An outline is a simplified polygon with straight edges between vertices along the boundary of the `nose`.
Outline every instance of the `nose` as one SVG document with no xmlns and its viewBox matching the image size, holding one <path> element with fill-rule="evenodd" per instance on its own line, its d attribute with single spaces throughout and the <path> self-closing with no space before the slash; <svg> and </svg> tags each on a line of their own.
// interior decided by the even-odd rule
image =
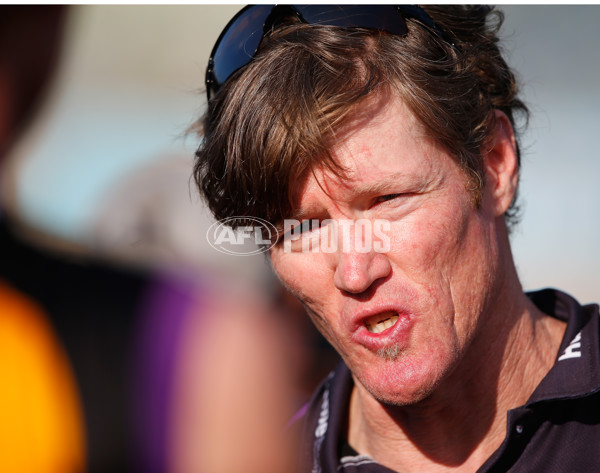
<svg viewBox="0 0 600 473">
<path fill-rule="evenodd" d="M 369 289 L 375 281 L 385 278 L 391 273 L 391 266 L 389 260 L 385 254 L 381 253 L 377 253 L 339 252 L 337 264 L 335 269 L 334 282 L 336 288 L 345 292 L 353 294 L 359 294 Z"/>
</svg>

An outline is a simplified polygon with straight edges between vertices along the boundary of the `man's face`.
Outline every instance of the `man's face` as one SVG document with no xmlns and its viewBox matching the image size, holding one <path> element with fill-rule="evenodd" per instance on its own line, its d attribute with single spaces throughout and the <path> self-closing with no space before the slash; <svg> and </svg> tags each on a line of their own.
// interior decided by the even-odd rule
<svg viewBox="0 0 600 473">
<path fill-rule="evenodd" d="M 293 251 L 299 248 L 299 241 L 293 243 L 291 251 L 280 243 L 271 250 L 272 263 L 281 280 L 301 299 L 318 328 L 340 354 L 356 379 L 379 401 L 396 405 L 410 404 L 425 398 L 456 368 L 480 328 L 498 283 L 498 246 L 495 227 L 498 223 L 485 189 L 481 207 L 475 208 L 466 175 L 446 152 L 427 138 L 415 118 L 399 99 L 372 114 L 368 121 L 344 130 L 343 137 L 332 150 L 333 157 L 349 171 L 344 178 L 337 177 L 331 171 L 316 169 L 305 178 L 297 190 L 297 208 L 303 219 L 389 220 L 389 252 L 358 252 L 351 243 L 344 251 L 341 241 L 335 252 Z M 303 233 L 302 238 L 316 239 L 323 228 L 312 228 Z M 461 368 L 475 360 L 466 359 Z"/>
</svg>

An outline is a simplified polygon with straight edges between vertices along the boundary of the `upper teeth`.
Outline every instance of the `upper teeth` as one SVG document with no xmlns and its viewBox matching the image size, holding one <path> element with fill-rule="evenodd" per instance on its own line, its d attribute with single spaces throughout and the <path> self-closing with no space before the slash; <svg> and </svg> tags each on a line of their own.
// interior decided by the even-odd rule
<svg viewBox="0 0 600 473">
<path fill-rule="evenodd" d="M 396 323 L 398 319 L 398 315 L 392 315 L 390 317 L 375 323 L 367 323 L 367 329 L 372 333 L 380 333 L 385 330 L 391 327 Z"/>
</svg>

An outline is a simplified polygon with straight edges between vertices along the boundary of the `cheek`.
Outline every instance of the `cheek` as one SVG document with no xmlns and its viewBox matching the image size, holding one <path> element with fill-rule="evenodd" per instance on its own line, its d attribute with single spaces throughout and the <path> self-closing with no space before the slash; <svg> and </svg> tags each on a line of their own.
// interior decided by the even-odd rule
<svg viewBox="0 0 600 473">
<path fill-rule="evenodd" d="M 397 272 L 416 286 L 421 287 L 426 300 L 424 302 L 428 312 L 437 313 L 439 318 L 456 331 L 459 338 L 466 339 L 474 331 L 483 302 L 482 293 L 492 285 L 490 268 L 494 261 L 493 241 L 490 237 L 490 228 L 466 196 L 462 199 L 448 197 L 440 204 L 429 207 L 424 206 L 408 220 L 395 223 L 392 254 Z"/>
<path fill-rule="evenodd" d="M 336 289 L 327 282 L 333 279 L 333 274 L 327 274 L 327 262 L 315 260 L 320 256 L 313 254 L 304 255 L 292 254 L 287 254 L 280 250 L 271 250 L 271 262 L 274 270 L 286 288 L 302 302 L 308 315 L 317 329 L 339 353 L 342 349 L 339 339 L 339 331 L 335 331 L 336 321 L 318 314 L 328 314 L 327 307 L 333 303 L 331 295 Z"/>
<path fill-rule="evenodd" d="M 439 283 L 447 299 L 451 301 L 452 307 L 452 323 L 455 329 L 460 345 L 466 344 L 475 334 L 485 307 L 488 296 L 493 290 L 495 269 L 497 265 L 497 253 L 491 227 L 485 219 L 478 211 L 471 211 L 456 218 L 454 222 L 450 223 L 451 228 L 445 238 L 436 243 L 438 247 L 431 250 L 436 254 L 429 267 L 434 271 L 438 271 L 440 276 Z"/>
<path fill-rule="evenodd" d="M 469 216 L 465 209 L 458 205 L 453 205 L 450 201 L 443 204 L 424 206 L 407 219 L 392 224 L 392 248 L 391 257 L 396 260 L 400 271 L 417 283 L 432 283 L 434 279 L 445 278 L 450 275 L 458 259 L 460 254 L 464 252 Z"/>
<path fill-rule="evenodd" d="M 306 306 L 319 313 L 327 300 L 326 296 L 332 292 L 327 281 L 333 280 L 333 276 L 329 274 L 328 267 L 322 256 L 317 253 L 300 254 L 296 253 L 287 253 L 280 249 L 275 249 L 271 251 L 271 261 L 273 269 L 284 286 L 302 302 Z"/>
</svg>

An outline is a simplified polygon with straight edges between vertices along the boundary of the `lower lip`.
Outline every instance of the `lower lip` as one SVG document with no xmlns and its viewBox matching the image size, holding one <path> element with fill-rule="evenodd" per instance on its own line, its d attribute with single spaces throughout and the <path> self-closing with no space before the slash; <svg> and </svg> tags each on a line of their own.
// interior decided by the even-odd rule
<svg viewBox="0 0 600 473">
<path fill-rule="evenodd" d="M 353 341 L 372 351 L 376 351 L 391 345 L 402 346 L 408 342 L 410 332 L 413 325 L 413 317 L 408 314 L 399 314 L 399 317 L 395 325 L 379 333 L 372 333 L 364 325 L 360 327 L 353 333 L 352 337 Z"/>
</svg>

